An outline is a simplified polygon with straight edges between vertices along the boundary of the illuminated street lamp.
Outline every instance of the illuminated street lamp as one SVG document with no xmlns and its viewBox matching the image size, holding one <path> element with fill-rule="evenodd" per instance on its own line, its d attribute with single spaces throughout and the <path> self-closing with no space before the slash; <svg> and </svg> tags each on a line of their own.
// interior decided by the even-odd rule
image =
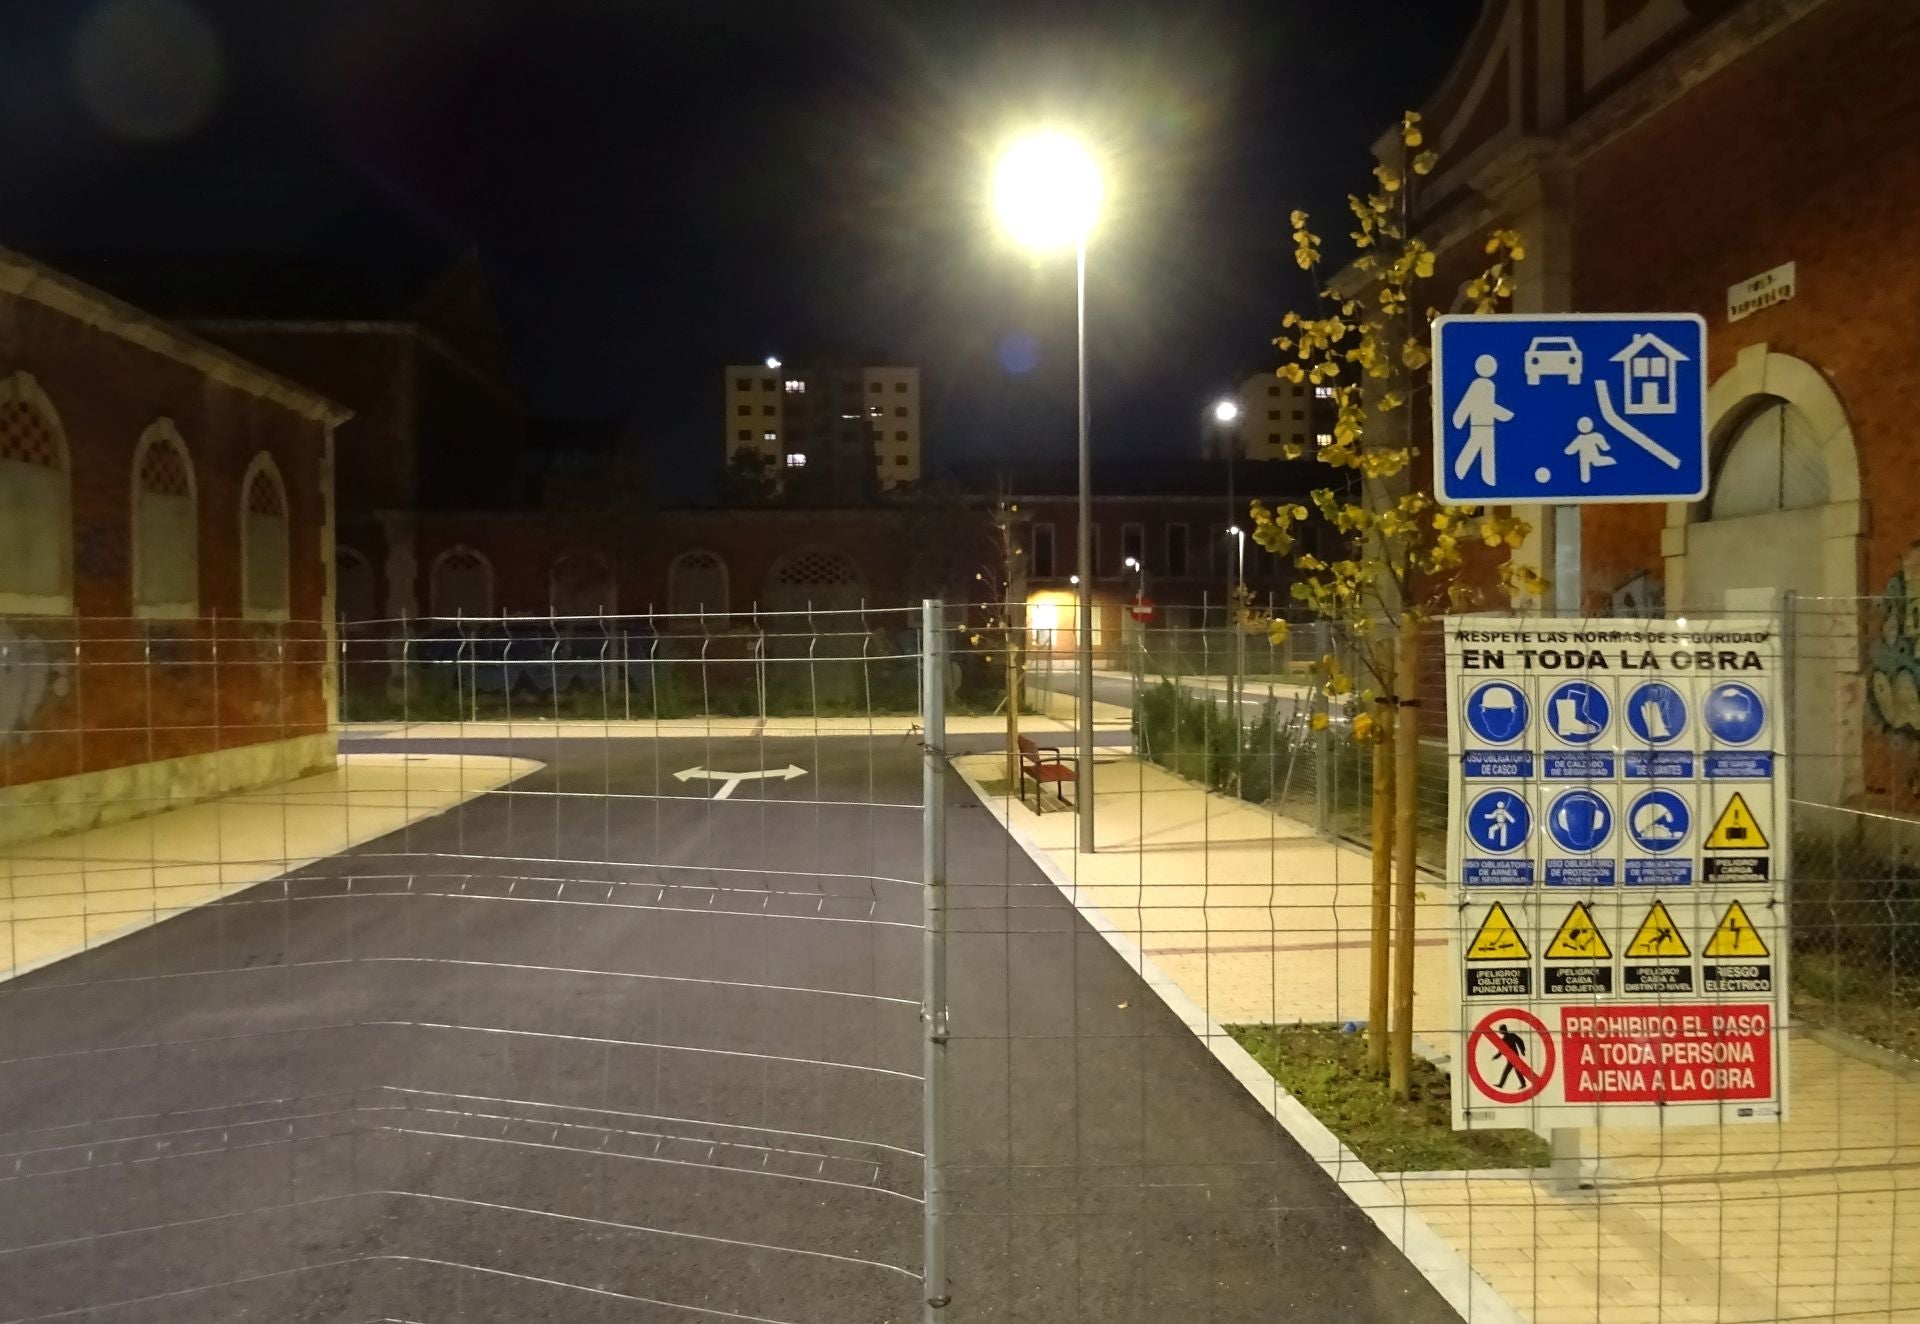
<svg viewBox="0 0 1920 1324">
<path fill-rule="evenodd" d="M 1104 189 L 1099 169 L 1086 147 L 1068 135 L 1048 130 L 1021 138 L 1006 148 L 995 169 L 992 183 L 993 205 L 1001 225 L 1013 240 L 1036 253 L 1074 251 L 1076 262 L 1076 298 L 1078 417 L 1077 659 L 1078 663 L 1077 726 L 1081 794 L 1079 798 L 1079 849 L 1094 852 L 1092 649 L 1092 545 L 1086 337 L 1086 242 L 1099 214 Z"/>
<path fill-rule="evenodd" d="M 1234 399 L 1224 398 L 1214 404 L 1212 412 L 1215 421 L 1223 425 L 1230 425 L 1238 419 L 1240 412 L 1240 407 Z"/>
</svg>

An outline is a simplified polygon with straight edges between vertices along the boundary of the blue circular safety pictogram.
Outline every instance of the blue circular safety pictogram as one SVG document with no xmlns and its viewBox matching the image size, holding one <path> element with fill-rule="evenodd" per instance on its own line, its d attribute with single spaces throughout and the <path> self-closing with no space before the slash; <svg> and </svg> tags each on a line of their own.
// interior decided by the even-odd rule
<svg viewBox="0 0 1920 1324">
<path fill-rule="evenodd" d="M 1553 841 L 1563 850 L 1578 854 L 1590 854 L 1604 846 L 1613 831 L 1613 810 L 1607 800 L 1595 790 L 1580 788 L 1562 793 L 1553 800 L 1548 810 L 1547 829 Z"/>
<path fill-rule="evenodd" d="M 1472 801 L 1467 814 L 1466 831 L 1475 847 L 1487 854 L 1509 854 L 1525 845 L 1532 831 L 1532 810 L 1522 795 L 1512 789 L 1496 788 L 1483 792 Z"/>
<path fill-rule="evenodd" d="M 1548 730 L 1562 743 L 1579 746 L 1590 745 L 1604 734 L 1611 722 L 1611 705 L 1605 694 L 1598 686 L 1586 681 L 1570 681 L 1557 686 L 1548 696 L 1543 717 Z"/>
<path fill-rule="evenodd" d="M 1670 789 L 1656 788 L 1647 791 L 1635 798 L 1628 811 L 1627 833 L 1636 847 L 1651 854 L 1666 854 L 1677 850 L 1686 840 L 1691 827 L 1691 808 L 1683 797 Z"/>
<path fill-rule="evenodd" d="M 1676 687 L 1664 681 L 1650 681 L 1635 687 L 1625 704 L 1624 719 L 1636 742 L 1649 746 L 1659 746 L 1673 743 L 1683 737 L 1687 722 L 1687 705 L 1684 697 Z"/>
<path fill-rule="evenodd" d="M 1469 696 L 1465 708 L 1465 720 L 1470 730 L 1479 740 L 1491 744 L 1506 744 L 1518 739 L 1525 733 L 1530 715 L 1528 696 L 1516 685 L 1507 681 L 1490 681 L 1476 687 Z"/>
<path fill-rule="evenodd" d="M 1727 745 L 1746 745 L 1758 738 L 1765 726 L 1766 719 L 1765 706 L 1757 692 L 1749 686 L 1738 682 L 1724 682 L 1711 688 L 1702 705 L 1703 721 L 1714 739 Z"/>
</svg>

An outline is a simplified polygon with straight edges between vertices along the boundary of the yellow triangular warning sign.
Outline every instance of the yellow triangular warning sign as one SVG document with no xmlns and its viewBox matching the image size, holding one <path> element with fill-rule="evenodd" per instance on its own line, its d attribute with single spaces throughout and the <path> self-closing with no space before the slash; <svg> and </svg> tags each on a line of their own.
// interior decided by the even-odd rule
<svg viewBox="0 0 1920 1324">
<path fill-rule="evenodd" d="M 1501 902 L 1495 902 L 1483 921 L 1467 949 L 1465 959 L 1471 961 L 1515 960 L 1529 958 L 1530 952 Z"/>
<path fill-rule="evenodd" d="M 1611 957 L 1611 949 L 1595 924 L 1593 916 L 1587 904 L 1580 901 L 1572 906 L 1545 952 L 1547 958 L 1601 959 Z"/>
<path fill-rule="evenodd" d="M 1704 842 L 1705 848 L 1711 850 L 1766 850 L 1769 842 L 1741 793 L 1736 791 L 1715 822 Z"/>
<path fill-rule="evenodd" d="M 1727 958 L 1765 957 L 1770 954 L 1767 946 L 1752 924 L 1742 904 L 1735 900 L 1728 907 L 1703 949 L 1703 954 L 1708 957 Z"/>
<path fill-rule="evenodd" d="M 1663 902 L 1655 901 L 1624 953 L 1631 958 L 1686 957 L 1691 952 Z"/>
</svg>

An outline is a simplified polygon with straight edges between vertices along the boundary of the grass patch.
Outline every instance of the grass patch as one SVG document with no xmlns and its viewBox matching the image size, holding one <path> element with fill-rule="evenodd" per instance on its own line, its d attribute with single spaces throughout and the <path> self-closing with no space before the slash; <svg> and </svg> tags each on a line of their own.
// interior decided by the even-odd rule
<svg viewBox="0 0 1920 1324">
<path fill-rule="evenodd" d="M 1546 1167 L 1550 1162 L 1550 1146 L 1530 1130 L 1452 1131 L 1449 1075 L 1418 1056 L 1414 1059 L 1409 1102 L 1395 1103 L 1385 1085 L 1366 1073 L 1366 1037 L 1327 1025 L 1228 1025 L 1226 1031 L 1368 1166 L 1378 1172 L 1434 1171 Z"/>
</svg>

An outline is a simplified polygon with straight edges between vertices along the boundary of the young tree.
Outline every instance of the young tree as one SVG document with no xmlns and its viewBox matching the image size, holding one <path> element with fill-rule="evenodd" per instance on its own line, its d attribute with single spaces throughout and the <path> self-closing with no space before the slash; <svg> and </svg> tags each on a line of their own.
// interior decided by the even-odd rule
<svg viewBox="0 0 1920 1324">
<path fill-rule="evenodd" d="M 1370 1062 L 1405 1099 L 1411 1062 L 1417 806 L 1418 698 L 1426 624 L 1450 607 L 1468 607 L 1476 596 L 1470 547 L 1518 549 L 1529 530 L 1523 522 L 1495 510 L 1438 504 L 1412 467 L 1420 451 L 1413 422 L 1430 388 L 1430 324 L 1439 314 L 1424 292 L 1436 273 L 1437 254 L 1412 229 L 1416 181 L 1432 172 L 1437 157 L 1424 146 L 1419 113 L 1407 112 L 1401 124 L 1396 158 L 1377 164 L 1368 195 L 1349 197 L 1356 257 L 1332 279 L 1321 281 L 1322 243 L 1305 212 L 1291 213 L 1295 260 L 1322 287 L 1314 314 L 1287 313 L 1276 346 L 1286 359 L 1277 375 L 1329 390 L 1335 414 L 1332 435 L 1314 457 L 1337 472 L 1308 499 L 1339 540 L 1340 550 L 1324 558 L 1299 543 L 1308 505 L 1253 503 L 1255 541 L 1276 554 L 1293 554 L 1298 574 L 1290 590 L 1305 612 L 1328 623 L 1335 646 L 1320 665 L 1328 698 L 1353 712 L 1352 736 L 1373 751 Z M 1484 243 L 1484 265 L 1459 288 L 1467 309 L 1492 312 L 1512 293 L 1514 265 L 1525 256 L 1518 234 L 1495 229 Z M 1492 576 L 1509 597 L 1546 587 L 1535 572 L 1502 557 Z M 1285 638 L 1287 621 L 1266 622 L 1275 643 Z"/>
</svg>

